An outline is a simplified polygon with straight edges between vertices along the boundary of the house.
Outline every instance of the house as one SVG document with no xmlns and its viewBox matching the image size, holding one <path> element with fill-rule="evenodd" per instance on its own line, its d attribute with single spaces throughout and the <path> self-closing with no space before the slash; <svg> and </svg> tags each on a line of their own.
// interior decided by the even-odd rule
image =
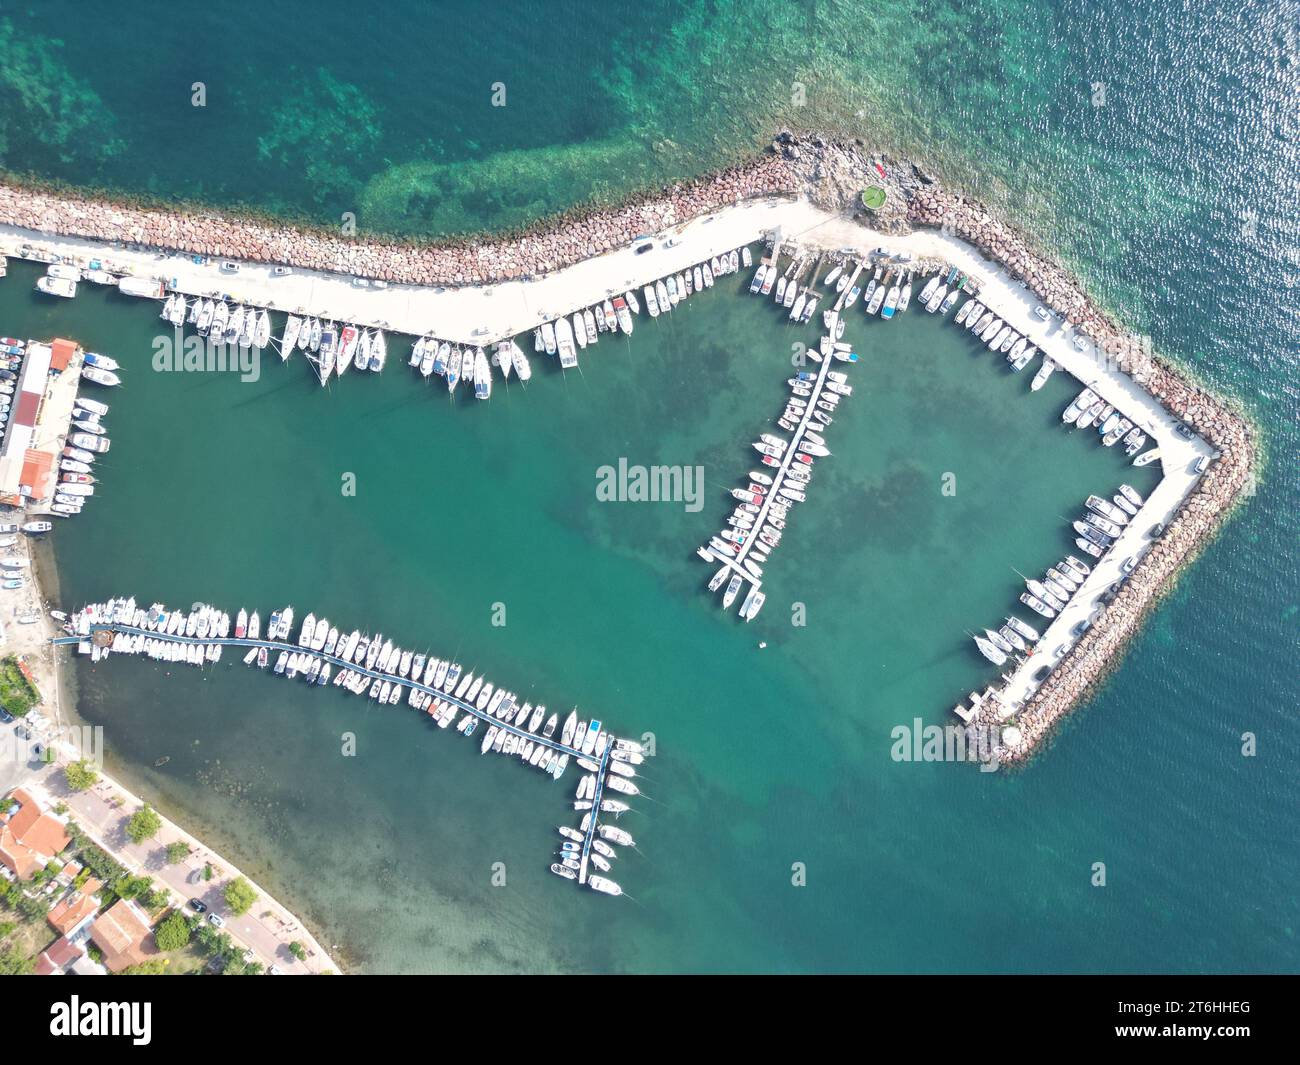
<svg viewBox="0 0 1300 1065">
<path fill-rule="evenodd" d="M 63 975 L 70 973 L 78 975 L 106 975 L 106 969 L 89 958 L 85 945 L 64 936 L 57 940 L 38 955 L 34 971 L 36 975 Z"/>
<path fill-rule="evenodd" d="M 0 825 L 0 862 L 20 879 L 28 879 L 68 845 L 70 841 L 64 823 L 51 814 L 44 812 L 37 801 L 22 788 L 13 790 L 6 802 L 8 811 Z"/>
<path fill-rule="evenodd" d="M 158 952 L 151 942 L 151 928 L 144 914 L 133 901 L 121 899 L 98 917 L 91 926 L 90 937 L 103 953 L 105 966 L 113 973 L 140 964 Z"/>
<path fill-rule="evenodd" d="M 73 940 L 84 938 L 81 933 L 98 912 L 100 901 L 95 893 L 102 884 L 91 876 L 81 890 L 71 892 L 54 905 L 47 915 L 47 921 L 56 931 Z"/>
</svg>

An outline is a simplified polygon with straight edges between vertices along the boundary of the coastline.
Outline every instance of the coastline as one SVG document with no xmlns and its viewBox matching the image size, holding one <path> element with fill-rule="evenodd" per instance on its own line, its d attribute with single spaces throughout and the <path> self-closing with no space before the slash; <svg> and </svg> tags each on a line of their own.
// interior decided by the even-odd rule
<svg viewBox="0 0 1300 1065">
<path fill-rule="evenodd" d="M 909 163 L 867 156 L 861 146 L 782 132 L 767 153 L 755 160 L 576 221 L 566 217 L 515 239 L 496 238 L 476 247 L 356 240 L 222 216 L 184 215 L 0 185 L 0 222 L 24 230 L 169 251 L 348 274 L 413 285 L 465 286 L 448 297 L 466 296 L 468 288 L 510 281 L 529 282 L 618 252 L 638 236 L 678 227 L 679 236 L 691 220 L 712 221 L 745 202 L 778 196 L 792 206 L 803 198 L 817 210 L 805 212 L 811 229 L 828 213 L 847 223 L 863 184 L 881 184 L 892 194 L 885 210 L 871 217 L 867 234 L 914 235 L 937 229 L 997 263 L 1113 361 L 1115 367 L 1172 416 L 1190 426 L 1216 451 L 1213 461 L 1126 581 L 1112 592 L 1087 630 L 1022 702 L 1012 706 L 990 702 L 973 723 L 1001 730 L 1002 745 L 995 753 L 1003 762 L 1027 759 L 1114 667 L 1144 618 L 1221 525 L 1249 481 L 1256 456 L 1252 429 L 1236 411 L 1149 351 L 1093 302 L 1076 279 L 981 205 L 950 191 Z M 1017 719 L 1016 732 L 1004 728 L 1012 715 Z"/>
</svg>

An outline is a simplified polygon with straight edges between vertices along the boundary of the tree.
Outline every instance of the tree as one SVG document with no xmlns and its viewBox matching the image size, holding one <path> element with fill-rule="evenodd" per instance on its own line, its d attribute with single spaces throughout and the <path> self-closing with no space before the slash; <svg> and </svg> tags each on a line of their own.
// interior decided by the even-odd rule
<svg viewBox="0 0 1300 1065">
<path fill-rule="evenodd" d="M 190 939 L 190 927 L 183 914 L 179 912 L 174 912 L 155 928 L 154 933 L 155 942 L 160 950 L 168 952 L 183 949 L 188 943 Z"/>
<path fill-rule="evenodd" d="M 65 768 L 65 779 L 68 786 L 72 791 L 79 792 L 87 790 L 97 782 L 98 774 L 85 759 L 69 763 Z"/>
<path fill-rule="evenodd" d="M 28 975 L 34 970 L 34 958 L 25 957 L 13 947 L 5 946 L 0 952 L 0 975 Z"/>
<path fill-rule="evenodd" d="M 161 818 L 147 803 L 129 819 L 126 830 L 129 837 L 133 842 L 138 844 L 153 837 L 161 829 Z"/>
<path fill-rule="evenodd" d="M 135 899 L 147 893 L 152 888 L 152 882 L 150 878 L 143 876 L 127 877 L 116 886 L 116 893 L 123 899 Z"/>
<path fill-rule="evenodd" d="M 288 945 L 288 949 L 295 958 L 301 961 L 307 957 L 307 953 L 305 948 L 301 942 L 297 941 L 293 941 Z"/>
<path fill-rule="evenodd" d="M 241 876 L 229 882 L 223 890 L 223 896 L 231 912 L 237 916 L 246 914 L 256 900 L 256 892 L 246 879 Z"/>
<path fill-rule="evenodd" d="M 190 848 L 184 841 L 176 840 L 166 846 L 166 860 L 168 864 L 177 864 L 184 860 L 190 853 Z"/>
</svg>

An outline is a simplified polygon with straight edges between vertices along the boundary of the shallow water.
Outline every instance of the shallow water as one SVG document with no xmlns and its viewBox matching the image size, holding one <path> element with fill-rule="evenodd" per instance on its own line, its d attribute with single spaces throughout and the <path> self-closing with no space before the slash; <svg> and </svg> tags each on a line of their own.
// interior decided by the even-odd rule
<svg viewBox="0 0 1300 1065">
<path fill-rule="evenodd" d="M 153 311 L 84 286 L 73 306 L 37 301 L 31 269 L 14 264 L 0 290 L 0 333 L 72 336 L 128 366 L 108 422 L 114 441 L 98 498 L 55 535 L 67 602 L 113 595 L 307 610 L 445 652 L 557 710 L 577 703 L 626 733 L 654 732 L 658 746 L 616 875 L 636 901 L 618 909 L 546 874 L 547 855 L 576 778 L 557 786 L 401 712 L 247 673 L 236 659 L 204 674 L 121 660 L 79 669 L 86 717 L 105 724 L 116 767 L 296 906 L 362 970 L 1294 970 L 1296 963 L 1296 700 L 1296 330 L 1277 300 L 1296 286 L 1294 44 L 1285 38 L 1288 5 L 1021 6 L 825 3 L 775 14 L 754 5 L 604 5 L 538 49 L 533 8 L 498 6 L 503 33 L 483 36 L 481 9 L 449 7 L 434 34 L 399 18 L 362 36 L 340 8 L 309 21 L 268 12 L 257 34 L 230 34 L 233 15 L 213 4 L 163 20 L 56 5 L 5 14 L 24 42 L 0 77 L 4 164 L 78 182 L 236 203 L 417 233 L 507 227 L 589 197 L 695 172 L 754 145 L 777 119 L 861 123 L 1013 213 L 1072 262 L 1104 300 L 1205 379 L 1241 399 L 1263 430 L 1267 460 L 1257 490 L 1153 617 L 1113 678 L 1030 769 L 1013 775 L 890 760 L 890 729 L 915 718 L 942 723 L 956 698 L 992 675 L 963 633 L 999 621 L 1027 574 L 1066 551 L 1062 519 L 1086 493 L 1145 475 L 1058 424 L 1071 390 L 1058 374 L 1040 394 L 927 315 L 851 328 L 864 354 L 813 487 L 767 571 L 768 606 L 750 627 L 720 615 L 694 551 L 727 512 L 723 490 L 754 464 L 747 444 L 779 410 L 791 342 L 809 340 L 730 281 L 622 342 L 604 340 L 573 375 L 541 365 L 528 391 L 498 387 L 488 410 L 454 406 L 410 376 L 396 343 L 388 372 L 318 393 L 301 362 L 267 364 L 259 381 L 149 373 Z M 595 503 L 595 469 L 618 460 L 705 466 L 704 507 Z M 115 145 L 32 122 L 21 79 L 56 62 L 66 116 L 90 115 Z M 104 42 L 147 51 L 138 79 L 100 75 Z M 210 105 L 196 116 L 188 86 L 206 79 Z M 508 106 L 490 110 L 492 81 L 506 81 Z M 1259 736 L 1258 757 L 1239 755 L 1245 731 Z M 806 85 L 805 109 L 788 104 L 793 81 Z M 1106 862 L 1108 887 L 1088 884 L 1096 861 Z M 359 739 L 355 759 L 338 754 L 346 731 Z"/>
</svg>

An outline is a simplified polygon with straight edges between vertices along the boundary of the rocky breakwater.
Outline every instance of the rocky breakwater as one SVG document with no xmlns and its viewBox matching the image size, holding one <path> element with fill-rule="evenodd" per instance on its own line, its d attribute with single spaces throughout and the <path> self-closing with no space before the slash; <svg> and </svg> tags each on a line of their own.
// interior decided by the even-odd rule
<svg viewBox="0 0 1300 1065">
<path fill-rule="evenodd" d="M 60 194 L 9 184 L 0 185 L 0 223 L 43 233 L 140 246 L 181 253 L 341 273 L 398 283 L 451 286 L 495 283 L 545 274 L 626 245 L 641 235 L 655 233 L 728 205 L 751 198 L 793 194 L 797 185 L 782 157 L 766 155 L 747 164 L 719 171 L 607 209 L 575 211 L 518 236 L 433 245 L 353 236 L 213 213 L 130 206 L 88 197 Z"/>
<path fill-rule="evenodd" d="M 1090 340 L 1110 367 L 1129 374 L 1170 412 L 1191 427 L 1219 452 L 1163 532 L 1156 538 L 1126 581 L 1108 592 L 1091 626 L 1015 715 L 1015 731 L 1003 730 L 1003 745 L 995 752 L 1000 761 L 1012 763 L 1026 759 L 1115 666 L 1128 642 L 1138 630 L 1148 612 L 1173 585 L 1181 568 L 1190 562 L 1215 532 L 1252 475 L 1255 451 L 1250 427 L 1218 398 L 1200 388 L 1150 351 L 1149 347 L 1121 329 L 1094 304 L 1066 271 L 1037 253 L 1024 238 L 979 206 L 935 186 L 915 191 L 908 210 L 912 223 L 936 226 L 972 244 L 1016 276 Z M 982 710 L 978 723 L 992 728 L 1000 725 L 996 705 Z"/>
</svg>

